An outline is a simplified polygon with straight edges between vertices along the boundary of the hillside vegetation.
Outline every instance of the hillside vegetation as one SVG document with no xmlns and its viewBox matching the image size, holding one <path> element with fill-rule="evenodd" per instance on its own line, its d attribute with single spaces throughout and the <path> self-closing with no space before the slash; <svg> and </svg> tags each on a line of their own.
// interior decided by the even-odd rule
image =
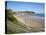
<svg viewBox="0 0 46 35">
<path fill-rule="evenodd" d="M 13 14 L 12 10 L 8 9 L 7 10 L 7 32 L 8 34 L 15 33 L 22 33 L 31 31 L 27 28 L 26 27 L 23 23 L 19 21 L 18 23 L 18 21 L 13 15 Z"/>
</svg>

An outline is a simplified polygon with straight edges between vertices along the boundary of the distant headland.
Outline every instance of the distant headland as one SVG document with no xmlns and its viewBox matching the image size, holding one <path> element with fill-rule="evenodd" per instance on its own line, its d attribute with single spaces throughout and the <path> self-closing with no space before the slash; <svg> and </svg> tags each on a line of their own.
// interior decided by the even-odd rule
<svg viewBox="0 0 46 35">
<path fill-rule="evenodd" d="M 16 14 L 35 14 L 35 12 L 31 11 L 19 11 L 15 12 L 12 13 Z"/>
</svg>

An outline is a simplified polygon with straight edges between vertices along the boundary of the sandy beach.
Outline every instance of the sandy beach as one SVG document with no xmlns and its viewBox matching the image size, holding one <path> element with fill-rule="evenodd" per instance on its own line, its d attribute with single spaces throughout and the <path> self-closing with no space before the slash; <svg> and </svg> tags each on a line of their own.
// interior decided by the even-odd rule
<svg viewBox="0 0 46 35">
<path fill-rule="evenodd" d="M 44 17 L 35 16 L 29 15 L 31 16 L 27 15 L 29 16 L 23 15 L 25 16 L 21 15 L 16 15 L 18 19 L 25 23 L 26 25 L 32 27 L 36 29 L 34 30 L 42 31 L 40 30 L 44 30 Z"/>
</svg>

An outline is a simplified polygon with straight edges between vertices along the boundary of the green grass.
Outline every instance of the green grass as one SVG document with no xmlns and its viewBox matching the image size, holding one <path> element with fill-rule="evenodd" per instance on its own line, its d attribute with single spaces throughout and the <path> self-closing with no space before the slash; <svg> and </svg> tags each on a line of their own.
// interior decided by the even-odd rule
<svg viewBox="0 0 46 35">
<path fill-rule="evenodd" d="M 13 15 L 13 12 L 11 10 L 7 10 L 7 34 L 18 33 L 22 33 L 30 31 L 31 30 L 27 29 L 25 25 L 23 24 L 21 24 L 23 23 L 19 21 L 20 22 L 16 22 L 18 21 Z"/>
</svg>

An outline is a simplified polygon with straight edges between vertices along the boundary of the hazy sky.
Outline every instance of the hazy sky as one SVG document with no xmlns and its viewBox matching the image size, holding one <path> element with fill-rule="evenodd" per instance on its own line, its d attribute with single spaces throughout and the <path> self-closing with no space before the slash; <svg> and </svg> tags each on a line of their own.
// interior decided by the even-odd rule
<svg viewBox="0 0 46 35">
<path fill-rule="evenodd" d="M 12 9 L 14 11 L 34 11 L 36 13 L 44 13 L 44 3 L 39 3 L 27 2 L 22 2 L 12 1 L 8 1 L 7 3 L 7 7 L 8 9 Z"/>
</svg>

